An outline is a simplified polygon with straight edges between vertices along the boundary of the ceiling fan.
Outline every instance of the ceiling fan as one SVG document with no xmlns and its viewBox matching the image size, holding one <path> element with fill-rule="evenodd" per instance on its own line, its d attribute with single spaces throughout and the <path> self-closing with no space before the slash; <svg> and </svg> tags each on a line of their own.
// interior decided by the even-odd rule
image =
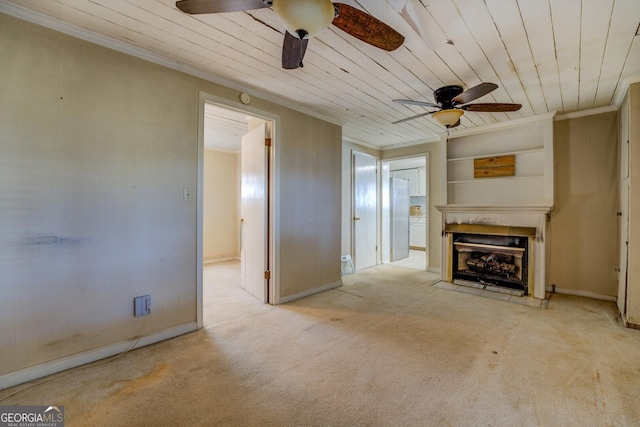
<svg viewBox="0 0 640 427">
<path fill-rule="evenodd" d="M 303 66 L 302 62 L 308 43 L 308 39 L 332 24 L 349 34 L 373 46 L 389 51 L 397 49 L 404 41 L 404 37 L 386 24 L 365 12 L 351 6 L 341 3 L 334 3 L 329 0 L 181 0 L 176 2 L 176 7 L 187 14 L 200 14 L 219 13 L 243 11 L 271 7 L 286 28 L 282 54 L 282 68 L 287 69 L 295 69 Z"/>
<path fill-rule="evenodd" d="M 428 115 L 432 115 L 432 117 L 442 125 L 448 128 L 455 127 L 460 125 L 460 118 L 464 113 L 464 111 L 483 112 L 510 112 L 519 110 L 522 105 L 509 103 L 480 103 L 468 104 L 468 103 L 489 93 L 498 88 L 497 84 L 484 82 L 465 91 L 462 87 L 457 85 L 444 86 L 434 91 L 434 95 L 435 103 L 398 99 L 392 101 L 407 105 L 415 105 L 438 108 L 438 110 L 430 111 L 416 115 L 393 122 L 393 124 L 404 122 Z"/>
</svg>

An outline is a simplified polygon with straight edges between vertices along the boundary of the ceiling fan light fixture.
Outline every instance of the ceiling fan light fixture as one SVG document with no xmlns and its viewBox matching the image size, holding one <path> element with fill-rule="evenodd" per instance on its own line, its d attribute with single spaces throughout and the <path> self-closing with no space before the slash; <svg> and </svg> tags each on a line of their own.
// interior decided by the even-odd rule
<svg viewBox="0 0 640 427">
<path fill-rule="evenodd" d="M 458 122 L 458 121 L 464 113 L 464 111 L 460 109 L 447 109 L 441 110 L 436 112 L 431 115 L 439 124 L 448 128 Z"/>
<path fill-rule="evenodd" d="M 273 0 L 273 9 L 276 14 L 290 34 L 303 38 L 308 38 L 312 37 L 329 26 L 334 18 L 335 12 L 333 4 L 330 0 Z"/>
</svg>

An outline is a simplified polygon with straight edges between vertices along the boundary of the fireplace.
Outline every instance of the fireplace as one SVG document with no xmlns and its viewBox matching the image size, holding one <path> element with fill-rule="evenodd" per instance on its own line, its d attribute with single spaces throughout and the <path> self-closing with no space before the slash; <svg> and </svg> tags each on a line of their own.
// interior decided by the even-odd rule
<svg viewBox="0 0 640 427">
<path fill-rule="evenodd" d="M 546 250 L 547 220 L 551 207 L 546 205 L 496 206 L 472 205 L 437 205 L 438 210 L 442 213 L 443 227 L 441 276 L 444 281 L 453 282 L 453 259 L 454 237 L 463 234 L 479 236 L 489 241 L 457 242 L 525 249 L 524 251 L 509 251 L 522 253 L 522 265 L 518 257 L 513 260 L 514 270 L 519 270 L 522 282 L 519 292 L 524 292 L 525 282 L 527 295 L 544 300 L 546 296 Z M 504 280 L 499 289 L 510 289 L 510 276 L 505 287 Z M 479 282 L 480 286 L 490 287 L 474 279 L 455 279 Z M 513 268 L 500 265 L 498 271 Z M 503 240 L 504 236 L 513 240 Z M 480 254 L 480 259 L 486 254 Z M 471 246 L 466 249 L 478 247 Z M 490 269 L 496 270 L 495 266 Z M 494 250 L 501 248 L 490 248 Z"/>
<path fill-rule="evenodd" d="M 536 228 L 528 227 L 516 227 L 480 224 L 445 224 L 446 265 L 445 280 L 453 283 L 468 284 L 479 286 L 489 286 L 493 289 L 521 295 L 530 295 L 533 290 L 534 256 L 536 236 Z"/>
<path fill-rule="evenodd" d="M 486 234 L 453 233 L 452 258 L 452 281 L 463 280 L 521 291 L 524 295 L 528 294 L 528 236 L 502 236 Z"/>
</svg>

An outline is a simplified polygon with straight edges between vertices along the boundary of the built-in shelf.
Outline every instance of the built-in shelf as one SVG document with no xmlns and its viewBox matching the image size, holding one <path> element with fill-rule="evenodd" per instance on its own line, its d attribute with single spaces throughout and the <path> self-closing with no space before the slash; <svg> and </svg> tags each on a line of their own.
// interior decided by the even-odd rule
<svg viewBox="0 0 640 427">
<path fill-rule="evenodd" d="M 530 149 L 518 151 L 513 151 L 496 153 L 492 153 L 480 156 L 448 158 L 447 161 L 448 162 L 473 161 L 475 159 L 485 157 L 495 157 L 511 155 L 536 154 L 544 154 L 544 147 L 534 149 Z"/>
<path fill-rule="evenodd" d="M 524 125 L 481 134 L 450 138 L 447 144 L 446 166 L 447 186 L 447 204 L 468 205 L 488 204 L 502 205 L 507 203 L 520 204 L 553 204 L 553 119 L 549 117 L 536 122 L 529 122 Z M 477 177 L 474 173 L 474 161 L 478 159 L 503 156 L 514 156 L 513 176 Z"/>
</svg>

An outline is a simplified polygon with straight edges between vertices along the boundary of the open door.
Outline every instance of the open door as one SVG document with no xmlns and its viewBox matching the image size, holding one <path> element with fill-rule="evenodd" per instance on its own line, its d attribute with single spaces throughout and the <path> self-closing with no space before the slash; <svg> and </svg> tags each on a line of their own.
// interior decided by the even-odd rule
<svg viewBox="0 0 640 427">
<path fill-rule="evenodd" d="M 388 159 L 381 162 L 381 210 L 381 263 L 392 263 L 396 266 L 420 270 L 428 270 L 429 214 L 430 206 L 428 172 L 429 168 L 428 153 L 419 156 Z M 392 181 L 397 180 L 408 181 L 408 206 L 405 199 L 406 193 L 401 196 L 398 188 L 392 189 Z M 408 217 L 408 251 L 405 246 L 407 225 L 405 225 Z"/>
<path fill-rule="evenodd" d="M 409 181 L 393 176 L 390 180 L 390 194 L 391 202 L 390 207 L 391 229 L 391 253 L 390 258 L 392 262 L 409 257 L 410 249 L 409 235 L 410 231 L 409 216 L 410 210 Z"/>
<path fill-rule="evenodd" d="M 354 253 L 355 269 L 358 270 L 376 265 L 377 261 L 377 158 L 365 154 L 354 152 L 353 157 L 353 236 L 352 245 Z"/>
<path fill-rule="evenodd" d="M 268 303 L 270 273 L 268 268 L 269 264 L 269 244 L 268 240 L 269 220 L 269 182 L 271 141 L 267 124 L 263 122 L 242 138 L 241 165 L 241 263 L 241 286 L 248 292 L 263 302 Z"/>
</svg>

